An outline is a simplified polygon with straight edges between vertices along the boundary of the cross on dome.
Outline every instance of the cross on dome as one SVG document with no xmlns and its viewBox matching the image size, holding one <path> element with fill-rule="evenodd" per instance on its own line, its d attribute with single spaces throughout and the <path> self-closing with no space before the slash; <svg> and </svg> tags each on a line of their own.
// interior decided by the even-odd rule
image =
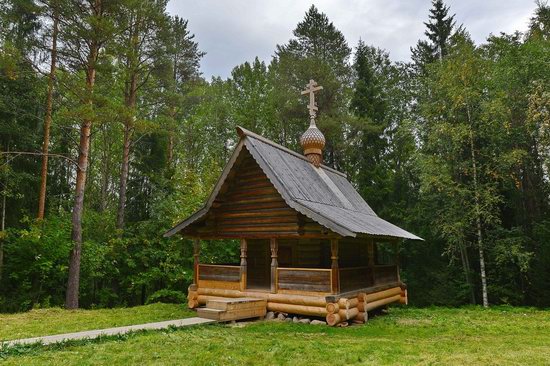
<svg viewBox="0 0 550 366">
<path fill-rule="evenodd" d="M 312 78 L 306 86 L 306 90 L 302 91 L 300 95 L 304 95 L 309 94 L 310 102 L 309 100 L 308 108 L 310 116 L 311 122 L 313 124 L 315 123 L 314 119 L 315 119 L 318 108 L 315 101 L 315 92 L 323 89 L 323 87 L 318 85 Z"/>
<path fill-rule="evenodd" d="M 300 139 L 300 143 L 304 151 L 304 154 L 315 167 L 319 167 L 322 163 L 322 151 L 326 142 L 324 135 L 322 133 L 317 127 L 315 123 L 316 112 L 318 108 L 315 101 L 315 92 L 323 89 L 323 87 L 318 85 L 314 80 L 310 80 L 306 86 L 306 90 L 302 91 L 300 95 L 305 95 L 309 94 L 309 101 L 308 108 L 310 116 L 310 126 L 302 135 Z"/>
</svg>

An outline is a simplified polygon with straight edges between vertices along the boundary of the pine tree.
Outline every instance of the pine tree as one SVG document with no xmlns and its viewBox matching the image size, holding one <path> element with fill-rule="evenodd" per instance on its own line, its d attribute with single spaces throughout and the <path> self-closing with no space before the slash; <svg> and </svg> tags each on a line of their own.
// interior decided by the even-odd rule
<svg viewBox="0 0 550 366">
<path fill-rule="evenodd" d="M 448 53 L 448 43 L 455 27 L 454 14 L 449 16 L 449 7 L 444 4 L 442 0 L 432 0 L 432 7 L 430 10 L 429 21 L 424 23 L 428 30 L 424 32 L 429 41 L 420 40 L 417 44 L 415 48 L 411 48 L 413 62 L 418 68 L 423 69 L 428 64 L 437 60 L 441 61 Z"/>
<path fill-rule="evenodd" d="M 293 33 L 294 37 L 286 44 L 277 46 L 275 56 L 269 68 L 273 73 L 275 105 L 279 105 L 278 117 L 282 124 L 281 128 L 284 142 L 296 148 L 299 137 L 307 127 L 308 117 L 305 100 L 297 98 L 309 80 L 313 79 L 325 88 L 318 96 L 317 102 L 319 109 L 318 125 L 328 139 L 324 154 L 324 160 L 330 165 L 337 167 L 342 164 L 343 157 L 338 154 L 343 143 L 343 135 L 344 123 L 347 119 L 348 102 L 347 93 L 349 91 L 350 75 L 349 59 L 351 51 L 342 32 L 338 30 L 325 14 L 312 5 L 301 22 L 296 27 Z"/>
<path fill-rule="evenodd" d="M 387 142 L 384 133 L 389 124 L 386 115 L 387 109 L 385 83 L 389 75 L 390 63 L 388 54 L 379 49 L 367 46 L 360 40 L 355 52 L 354 69 L 356 78 L 350 107 L 357 120 L 352 127 L 349 141 L 353 147 L 348 154 L 353 166 L 347 169 L 356 176 L 355 180 L 360 188 L 360 193 L 367 198 L 375 210 L 380 209 L 384 199 L 383 195 L 386 178 L 386 168 L 383 163 L 384 154 L 387 149 Z"/>
<path fill-rule="evenodd" d="M 164 37 L 169 23 L 168 18 L 165 13 L 166 1 L 161 1 L 130 1 L 121 7 L 117 19 L 116 28 L 123 30 L 115 39 L 114 46 L 115 52 L 120 55 L 121 72 L 124 82 L 123 96 L 126 113 L 123 117 L 124 132 L 122 158 L 119 186 L 119 200 L 116 225 L 117 229 L 123 230 L 125 221 L 125 211 L 129 170 L 131 147 L 138 117 L 138 94 L 151 80 L 150 76 L 160 62 L 161 58 L 166 54 Z"/>
<path fill-rule="evenodd" d="M 98 65 L 106 42 L 112 38 L 115 31 L 113 27 L 112 15 L 120 6 L 116 1 L 96 0 L 90 0 L 83 3 L 75 1 L 69 1 L 64 7 L 60 22 L 64 24 L 59 34 L 63 46 L 60 51 L 64 56 L 67 67 L 72 69 L 76 73 L 84 74 L 81 104 L 82 109 L 75 189 L 72 217 L 72 231 L 71 236 L 73 247 L 70 254 L 68 279 L 65 306 L 70 309 L 79 308 L 80 266 L 81 262 L 82 240 L 82 220 L 84 209 L 84 200 L 89 161 L 89 157 L 92 127 L 94 120 L 94 92 Z"/>
</svg>

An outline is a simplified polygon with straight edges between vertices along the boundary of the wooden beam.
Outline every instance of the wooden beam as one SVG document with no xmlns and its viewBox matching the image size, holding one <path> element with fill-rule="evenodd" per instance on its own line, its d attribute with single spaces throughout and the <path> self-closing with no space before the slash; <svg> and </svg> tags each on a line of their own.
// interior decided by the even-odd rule
<svg viewBox="0 0 550 366">
<path fill-rule="evenodd" d="M 395 250 L 395 263 L 397 274 L 397 281 L 400 282 L 401 282 L 400 277 L 400 272 L 399 261 L 400 263 L 399 254 L 399 240 L 395 240 L 394 246 Z"/>
<path fill-rule="evenodd" d="M 193 283 L 194 285 L 198 285 L 199 273 L 199 266 L 200 246 L 200 238 L 199 240 L 198 238 L 193 240 L 193 247 L 194 267 L 193 265 L 194 270 Z"/>
<path fill-rule="evenodd" d="M 245 291 L 247 286 L 247 240 L 245 239 L 241 239 L 240 244 L 241 255 L 240 256 L 241 260 L 240 265 L 240 289 L 241 291 Z"/>
<path fill-rule="evenodd" d="M 331 239 L 331 293 L 335 294 L 339 293 L 340 289 L 339 280 L 339 276 L 338 253 L 338 239 Z"/>
<path fill-rule="evenodd" d="M 367 243 L 368 257 L 368 266 L 370 267 L 369 272 L 369 283 L 374 285 L 375 281 L 375 268 L 374 270 L 375 264 L 375 257 L 374 259 L 375 253 L 374 246 L 374 242 L 372 238 L 369 238 Z"/>
<path fill-rule="evenodd" d="M 327 295 L 325 298 L 328 303 L 333 303 L 337 302 L 342 298 L 350 298 L 357 297 L 360 293 L 364 293 L 368 294 L 396 287 L 406 288 L 405 284 L 397 282 L 393 282 L 391 283 L 383 284 L 359 289 L 343 293 Z"/>
<path fill-rule="evenodd" d="M 278 256 L 278 242 L 276 238 L 272 238 L 270 239 L 271 261 L 271 293 L 276 293 L 277 291 L 277 278 Z"/>
</svg>

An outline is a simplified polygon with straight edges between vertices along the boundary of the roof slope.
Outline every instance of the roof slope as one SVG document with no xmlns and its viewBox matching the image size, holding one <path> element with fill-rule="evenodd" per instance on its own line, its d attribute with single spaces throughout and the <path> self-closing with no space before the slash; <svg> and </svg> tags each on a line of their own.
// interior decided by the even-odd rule
<svg viewBox="0 0 550 366">
<path fill-rule="evenodd" d="M 204 207 L 166 233 L 165 236 L 171 236 L 202 217 L 208 212 L 220 189 L 243 146 L 248 150 L 274 186 L 289 206 L 320 224 L 337 233 L 344 236 L 355 236 L 359 234 L 364 234 L 422 240 L 422 239 L 378 217 L 371 208 L 358 193 L 342 173 L 323 165 L 317 168 L 308 161 L 306 157 L 240 127 L 238 129 L 241 140 L 210 197 Z"/>
</svg>

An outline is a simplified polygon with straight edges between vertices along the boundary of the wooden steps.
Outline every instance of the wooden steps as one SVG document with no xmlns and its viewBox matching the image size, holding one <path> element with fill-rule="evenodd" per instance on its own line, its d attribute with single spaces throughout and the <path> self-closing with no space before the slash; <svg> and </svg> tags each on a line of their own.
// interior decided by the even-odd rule
<svg viewBox="0 0 550 366">
<path fill-rule="evenodd" d="M 202 318 L 211 319 L 221 321 L 228 321 L 244 319 L 258 317 L 262 317 L 266 315 L 267 302 L 263 299 L 251 298 L 222 298 L 220 299 L 212 299 L 207 301 L 206 307 L 197 308 L 197 315 Z"/>
</svg>

